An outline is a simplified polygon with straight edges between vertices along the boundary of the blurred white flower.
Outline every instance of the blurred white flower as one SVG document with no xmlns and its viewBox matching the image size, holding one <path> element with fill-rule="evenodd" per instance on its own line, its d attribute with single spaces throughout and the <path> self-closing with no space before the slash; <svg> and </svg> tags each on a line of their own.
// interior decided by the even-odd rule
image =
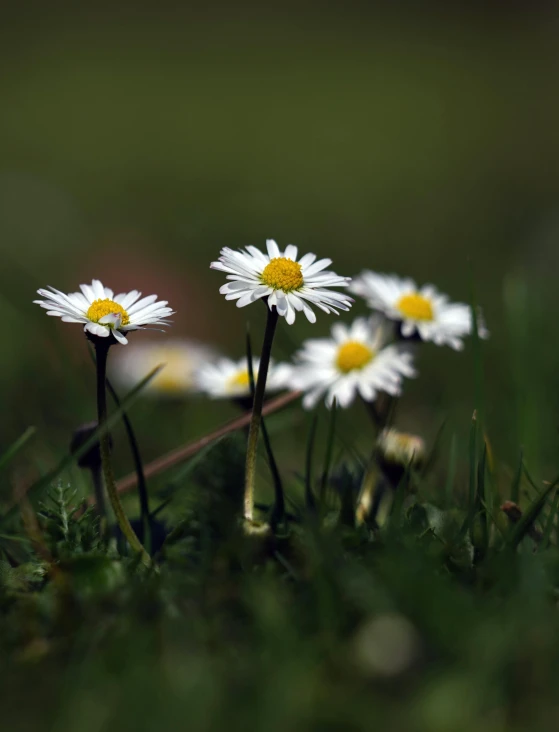
<svg viewBox="0 0 559 732">
<path fill-rule="evenodd" d="M 382 431 L 377 440 L 377 447 L 382 457 L 386 462 L 405 467 L 410 464 L 418 465 L 422 463 L 425 458 L 425 442 L 421 437 L 411 434 L 401 432 L 393 428 L 389 428 Z"/>
<path fill-rule="evenodd" d="M 386 339 L 383 327 L 379 318 L 357 318 L 350 327 L 338 322 L 331 328 L 331 338 L 307 340 L 295 358 L 296 365 L 293 377 L 293 385 L 305 391 L 303 407 L 312 409 L 325 394 L 327 408 L 331 407 L 335 400 L 343 408 L 348 407 L 358 393 L 367 401 L 373 401 L 380 390 L 396 396 L 400 393 L 403 377 L 413 377 L 415 373 L 412 363 L 412 357 L 407 346 L 402 344 L 384 346 Z"/>
<path fill-rule="evenodd" d="M 473 331 L 471 308 L 467 304 L 450 302 L 447 296 L 438 292 L 434 286 L 429 284 L 419 288 L 413 280 L 408 278 L 404 279 L 393 275 L 378 274 L 371 271 L 364 271 L 351 282 L 350 291 L 364 298 L 371 308 L 381 312 L 388 318 L 401 322 L 401 334 L 406 338 L 413 336 L 416 332 L 423 341 L 431 341 L 438 345 L 448 345 L 460 351 L 463 347 L 462 339 Z M 478 331 L 480 336 L 485 338 L 489 335 L 480 317 L 478 319 Z"/>
<path fill-rule="evenodd" d="M 216 357 L 213 349 L 196 341 L 185 339 L 170 339 L 163 342 L 150 341 L 132 344 L 126 349 L 118 349 L 110 363 L 110 376 L 124 388 L 132 388 L 157 366 L 163 364 L 163 368 L 146 386 L 144 390 L 146 394 L 175 397 L 192 391 L 194 384 L 194 372 L 207 360 Z"/>
<path fill-rule="evenodd" d="M 99 280 L 93 280 L 91 285 L 80 284 L 81 292 L 65 294 L 51 287 L 47 290 L 39 289 L 37 294 L 46 299 L 33 301 L 48 311 L 47 315 L 62 317 L 63 322 L 80 323 L 84 325 L 84 331 L 99 337 L 108 337 L 112 334 L 119 343 L 127 344 L 126 332 L 154 325 L 169 325 L 167 318 L 175 312 L 167 306 L 167 301 L 157 301 L 157 295 L 151 295 L 140 300 L 142 294 L 136 290 L 115 295 L 112 289 L 104 287 Z"/>
<path fill-rule="evenodd" d="M 236 361 L 226 358 L 220 358 L 214 361 L 208 361 L 200 366 L 194 374 L 195 389 L 200 392 L 205 393 L 213 398 L 221 398 L 244 397 L 250 396 L 250 387 L 247 358 L 246 357 Z M 269 367 L 266 385 L 266 393 L 291 387 L 291 376 L 294 368 L 284 363 L 275 364 L 272 360 Z M 253 359 L 253 372 L 255 383 L 258 375 L 259 359 Z"/>
<path fill-rule="evenodd" d="M 327 313 L 349 310 L 353 301 L 348 295 L 325 289 L 332 287 L 347 287 L 351 279 L 326 270 L 333 260 L 327 259 L 316 261 L 316 255 L 310 253 L 303 256 L 298 260 L 298 248 L 290 243 L 282 253 L 274 240 L 267 240 L 267 255 L 253 246 L 247 246 L 245 250 L 234 251 L 229 248 L 222 248 L 219 261 L 211 263 L 210 267 L 227 273 L 227 279 L 232 281 L 220 287 L 220 293 L 225 295 L 227 300 L 237 300 L 237 307 L 243 307 L 262 298 L 267 298 L 269 308 L 276 306 L 277 311 L 290 325 L 295 321 L 296 311 L 303 311 L 311 323 L 316 322 L 316 316 L 308 303 L 313 304 Z"/>
</svg>

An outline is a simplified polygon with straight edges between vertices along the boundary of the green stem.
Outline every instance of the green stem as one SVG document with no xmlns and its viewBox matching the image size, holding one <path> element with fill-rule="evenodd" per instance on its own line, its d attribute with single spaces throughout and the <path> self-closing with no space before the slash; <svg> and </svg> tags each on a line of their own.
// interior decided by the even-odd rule
<svg viewBox="0 0 559 732">
<path fill-rule="evenodd" d="M 151 560 L 138 538 L 125 513 L 117 491 L 112 465 L 110 451 L 110 440 L 108 431 L 102 431 L 100 439 L 101 460 L 107 493 L 113 509 L 116 519 L 123 534 L 134 551 L 140 554 L 143 563 L 147 566 L 151 566 Z M 111 344 L 102 340 L 95 343 L 96 355 L 98 422 L 101 429 L 107 421 L 106 384 L 106 370 L 108 351 Z"/>
<path fill-rule="evenodd" d="M 275 307 L 267 309 L 268 314 L 258 372 L 249 431 L 246 460 L 245 472 L 244 517 L 246 521 L 250 522 L 254 521 L 254 487 L 256 467 L 257 447 L 262 415 L 262 409 L 273 340 L 279 316 Z"/>
<path fill-rule="evenodd" d="M 285 503 L 281 478 L 271 445 L 270 439 L 267 431 L 265 421 L 261 417 L 261 426 L 262 435 L 274 486 L 274 505 L 271 512 L 270 521 L 271 526 L 274 530 L 285 515 Z M 253 366 L 252 348 L 249 329 L 247 323 L 247 337 L 246 341 L 247 359 L 247 363 L 251 396 L 252 401 L 254 400 L 255 388 Z"/>
<path fill-rule="evenodd" d="M 125 411 L 122 411 L 122 418 L 129 442 L 137 477 L 137 482 L 138 494 L 140 505 L 142 532 L 140 540 L 144 542 L 148 552 L 150 552 L 152 547 L 151 516 L 150 518 L 149 499 L 142 461 L 138 443 L 129 417 Z M 121 401 L 116 391 L 108 378 L 106 384 L 117 407 L 121 409 Z"/>
</svg>

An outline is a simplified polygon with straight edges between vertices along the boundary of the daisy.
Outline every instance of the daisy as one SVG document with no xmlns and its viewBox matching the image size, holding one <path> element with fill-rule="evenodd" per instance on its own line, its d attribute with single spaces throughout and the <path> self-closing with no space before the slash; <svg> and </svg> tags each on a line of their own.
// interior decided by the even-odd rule
<svg viewBox="0 0 559 732">
<path fill-rule="evenodd" d="M 303 400 L 303 406 L 308 409 L 314 407 L 324 394 L 326 405 L 330 409 L 335 400 L 342 408 L 348 407 L 358 393 L 365 401 L 373 401 L 379 391 L 394 395 L 399 395 L 403 377 L 413 377 L 415 373 L 409 348 L 404 344 L 384 345 L 386 335 L 379 319 L 357 318 L 350 327 L 339 323 L 331 328 L 331 338 L 307 340 L 296 358 L 297 366 L 293 379 L 295 386 L 307 392 Z"/>
<path fill-rule="evenodd" d="M 216 361 L 209 361 L 201 366 L 194 375 L 194 383 L 198 391 L 208 394 L 211 398 L 234 398 L 250 396 L 250 385 L 247 361 L 246 357 L 237 361 L 226 358 L 221 358 Z M 293 369 L 287 364 L 275 364 L 271 362 L 269 367 L 266 385 L 266 391 L 271 392 L 286 388 Z M 259 365 L 259 359 L 253 359 L 253 373 L 255 381 L 257 380 Z"/>
<path fill-rule="evenodd" d="M 316 255 L 309 253 L 298 259 L 298 248 L 290 243 L 282 253 L 274 240 L 266 240 L 267 254 L 263 253 L 254 246 L 247 246 L 245 250 L 234 251 L 229 248 L 222 248 L 219 260 L 211 263 L 210 267 L 227 273 L 227 279 L 232 281 L 220 287 L 220 293 L 225 295 L 227 300 L 237 300 L 237 307 L 243 307 L 262 298 L 266 298 L 270 309 L 275 306 L 279 315 L 283 316 L 289 325 L 295 321 L 296 311 L 303 311 L 310 323 L 316 322 L 316 316 L 309 304 L 314 305 L 327 313 L 333 312 L 338 314 L 338 310 L 348 311 L 353 301 L 349 296 L 327 289 L 333 287 L 347 287 L 352 278 L 342 277 L 326 269 L 331 263 L 331 259 L 323 259 L 316 261 Z"/>
<path fill-rule="evenodd" d="M 410 464 L 417 466 L 424 462 L 426 453 L 425 443 L 423 439 L 416 435 L 401 432 L 393 428 L 387 428 L 381 432 L 377 440 L 376 446 L 380 456 L 387 463 L 406 467 Z"/>
<path fill-rule="evenodd" d="M 47 310 L 47 315 L 58 316 L 65 322 L 84 324 L 84 332 L 103 338 L 112 335 L 120 344 L 127 344 L 126 332 L 143 328 L 145 326 L 168 325 L 166 318 L 175 312 L 167 306 L 167 301 L 157 301 L 157 295 L 151 295 L 141 299 L 141 293 L 135 290 L 128 293 L 120 293 L 115 296 L 112 290 L 103 286 L 99 280 L 93 280 L 91 285 L 80 285 L 81 292 L 71 293 L 67 295 L 51 287 L 47 290 L 39 289 L 37 294 L 46 299 L 33 301 Z"/>
<path fill-rule="evenodd" d="M 446 344 L 457 350 L 463 349 L 462 339 L 473 331 L 471 308 L 464 303 L 451 303 L 446 295 L 439 293 L 433 285 L 424 285 L 420 289 L 412 279 L 403 279 L 393 275 L 384 275 L 365 270 L 352 283 L 350 288 L 353 293 L 362 296 L 370 307 L 383 313 L 392 320 L 400 321 L 401 333 L 404 338 L 412 337 L 416 332 L 423 341 L 432 341 L 438 345 Z M 481 337 L 488 337 L 488 333 L 483 324 L 478 321 L 478 332 Z"/>
<path fill-rule="evenodd" d="M 215 357 L 214 349 L 198 342 L 185 339 L 169 339 L 162 343 L 152 341 L 131 344 L 127 349 L 118 349 L 113 357 L 111 365 L 111 374 L 115 381 L 127 388 L 132 388 L 157 366 L 161 364 L 165 367 L 145 386 L 144 393 L 163 396 L 179 396 L 189 393 L 194 388 L 194 375 L 197 369 L 208 360 Z"/>
</svg>

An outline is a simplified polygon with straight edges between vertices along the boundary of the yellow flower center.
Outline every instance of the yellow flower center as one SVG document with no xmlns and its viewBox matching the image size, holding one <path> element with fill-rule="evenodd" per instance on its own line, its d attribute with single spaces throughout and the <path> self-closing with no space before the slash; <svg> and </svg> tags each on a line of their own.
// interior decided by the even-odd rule
<svg viewBox="0 0 559 732">
<path fill-rule="evenodd" d="M 122 325 L 127 325 L 130 321 L 128 314 L 124 308 L 119 304 L 109 299 L 96 299 L 90 306 L 85 316 L 92 322 L 97 322 L 106 315 L 118 313 L 122 316 Z"/>
<path fill-rule="evenodd" d="M 433 320 L 433 310 L 431 302 L 425 297 L 417 293 L 413 293 L 401 297 L 395 307 L 401 312 L 404 317 L 416 320 L 430 321 Z"/>
<path fill-rule="evenodd" d="M 360 342 L 356 341 L 348 341 L 339 347 L 336 362 L 338 369 L 344 373 L 348 373 L 353 370 L 357 370 L 363 368 L 374 359 L 375 355 L 374 351 Z"/>
<path fill-rule="evenodd" d="M 301 265 L 294 261 L 284 257 L 272 258 L 263 271 L 261 277 L 262 283 L 276 290 L 281 290 L 286 293 L 298 290 L 302 287 L 304 282 L 303 278 Z"/>
<path fill-rule="evenodd" d="M 164 370 L 154 378 L 151 383 L 152 388 L 168 393 L 175 393 L 181 391 L 184 386 L 184 380 L 182 379 L 175 373 L 165 374 L 166 369 L 162 369 Z"/>
<path fill-rule="evenodd" d="M 244 369 L 246 370 L 241 371 L 229 378 L 228 383 L 229 388 L 233 390 L 242 389 L 249 389 L 249 385 L 250 381 L 249 376 L 248 369 Z M 254 378 L 256 382 L 257 374 L 258 373 L 254 372 Z"/>
</svg>

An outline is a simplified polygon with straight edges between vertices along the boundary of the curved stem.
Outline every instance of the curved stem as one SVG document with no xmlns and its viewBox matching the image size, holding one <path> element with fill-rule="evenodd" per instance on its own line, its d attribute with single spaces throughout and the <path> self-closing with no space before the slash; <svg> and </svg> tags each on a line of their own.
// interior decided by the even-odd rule
<svg viewBox="0 0 559 732">
<path fill-rule="evenodd" d="M 100 437 L 100 444 L 101 460 L 107 493 L 117 521 L 124 536 L 134 551 L 140 554 L 143 563 L 147 566 L 151 566 L 151 560 L 138 538 L 125 513 L 117 491 L 112 465 L 110 451 L 110 440 L 108 431 L 103 431 Z M 96 342 L 97 399 L 98 419 L 99 427 L 103 427 L 107 420 L 106 387 L 106 369 L 108 352 L 110 345 L 105 343 L 103 338 L 103 342 Z"/>
<path fill-rule="evenodd" d="M 273 340 L 279 316 L 275 307 L 268 308 L 268 314 L 258 372 L 253 404 L 252 414 L 249 428 L 245 472 L 244 515 L 245 520 L 251 523 L 254 519 L 254 488 L 258 439 L 262 415 L 262 409 Z"/>
<path fill-rule="evenodd" d="M 142 532 L 139 539 L 144 543 L 150 553 L 152 546 L 151 517 L 150 515 L 149 499 L 142 461 L 138 443 L 130 419 L 124 410 L 122 416 L 123 423 L 126 431 L 132 455 L 137 477 L 137 484 L 141 518 Z M 112 385 L 109 379 L 106 379 L 106 385 L 117 407 L 121 409 L 121 401 L 116 391 Z"/>
</svg>

